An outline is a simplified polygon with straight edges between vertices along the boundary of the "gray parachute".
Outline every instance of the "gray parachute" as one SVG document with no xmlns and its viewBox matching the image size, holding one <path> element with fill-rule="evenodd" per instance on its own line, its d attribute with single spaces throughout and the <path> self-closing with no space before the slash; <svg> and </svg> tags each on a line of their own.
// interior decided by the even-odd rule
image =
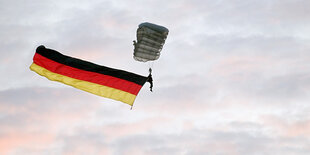
<svg viewBox="0 0 310 155">
<path fill-rule="evenodd" d="M 150 23 L 146 22 L 140 24 L 137 30 L 137 41 L 134 41 L 134 56 L 133 56 L 135 60 L 144 62 L 157 60 L 160 56 L 160 53 L 162 49 L 166 39 L 169 32 L 169 30 L 165 27 Z"/>
</svg>

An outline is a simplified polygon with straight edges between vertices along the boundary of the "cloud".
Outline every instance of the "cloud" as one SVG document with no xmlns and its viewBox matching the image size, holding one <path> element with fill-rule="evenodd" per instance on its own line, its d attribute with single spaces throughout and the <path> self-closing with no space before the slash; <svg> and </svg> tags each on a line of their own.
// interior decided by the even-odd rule
<svg viewBox="0 0 310 155">
<path fill-rule="evenodd" d="M 273 129 L 274 134 L 289 138 L 293 138 L 300 137 L 309 138 L 309 134 L 310 122 L 308 118 L 302 119 L 299 118 L 299 119 L 295 117 L 288 119 L 290 118 L 282 118 L 278 116 L 269 116 L 271 115 L 262 117 L 263 122 L 267 125 L 273 128 L 274 130 Z"/>
<path fill-rule="evenodd" d="M 93 1 L 80 0 L 76 2 L 66 1 L 34 1 L 26 2 L 0 1 L 0 70 L 1 74 L 0 103 L 0 153 L 9 154 L 144 154 L 307 154 L 309 150 L 309 85 L 309 32 L 309 2 L 305 0 L 291 1 L 259 1 L 255 0 L 247 1 L 234 0 L 230 1 L 195 0 L 167 1 L 153 1 L 146 3 L 139 0 L 127 1 L 120 0 L 112 1 L 101 0 Z M 108 66 L 147 75 L 148 65 L 153 66 L 154 92 L 149 92 L 148 83 L 143 87 L 136 100 L 133 109 L 119 102 L 95 96 L 46 79 L 30 71 L 28 67 L 37 46 L 41 44 L 71 56 Z M 133 48 L 132 44 L 138 24 L 145 21 L 153 22 L 167 27 L 170 31 L 159 60 L 151 64 L 135 62 L 132 58 Z"/>
<path fill-rule="evenodd" d="M 46 151 L 53 143 L 57 136 L 58 132 L 66 130 L 66 124 L 70 123 L 73 127 L 80 124 L 80 118 L 87 120 L 88 114 L 94 108 L 94 104 L 85 106 L 88 108 L 81 108 L 81 104 L 86 104 L 87 102 L 79 100 L 73 97 L 77 94 L 69 90 L 63 89 L 41 88 L 24 88 L 26 89 L 21 89 L 5 91 L 0 92 L 1 106 L 0 108 L 1 116 L 0 120 L 1 124 L 0 134 L 1 132 L 0 152 L 5 153 L 12 153 L 24 150 L 39 151 Z"/>
<path fill-rule="evenodd" d="M 133 111 L 131 111 L 120 103 L 101 103 L 103 99 L 77 90 L 66 88 L 27 88 L 1 92 L 1 132 L 1 153 L 40 153 L 49 152 L 69 154 L 75 153 L 80 154 L 89 151 L 93 153 L 121 154 L 180 154 L 221 153 L 244 154 L 257 152 L 257 149 L 267 154 L 293 152 L 304 154 L 308 151 L 306 144 L 307 137 L 297 138 L 302 135 L 307 136 L 307 120 L 296 121 L 292 119 L 293 127 L 282 121 L 284 115 L 280 112 L 278 119 L 265 118 L 265 112 L 273 118 L 278 112 L 271 109 L 267 111 L 259 111 L 265 108 L 260 105 L 237 104 L 222 107 L 225 104 L 210 105 L 205 102 L 194 104 L 181 101 L 187 97 L 180 98 L 177 103 L 171 102 L 169 94 L 162 96 L 161 101 L 166 104 L 173 104 L 166 107 L 157 100 L 145 103 L 142 95 L 137 101 Z M 262 116 L 262 120 L 256 120 L 257 116 Z M 297 112 L 306 114 L 307 110 Z M 11 96 L 20 96 L 17 100 Z M 290 117 L 296 117 L 298 116 L 292 113 Z M 302 114 L 298 118 L 305 118 Z M 258 108 L 254 112 L 252 108 Z M 277 105 L 274 109 L 280 108 Z M 80 149 L 81 145 L 86 146 Z M 183 106 L 188 104 L 188 108 Z M 176 107 L 181 105 L 181 109 Z"/>
</svg>

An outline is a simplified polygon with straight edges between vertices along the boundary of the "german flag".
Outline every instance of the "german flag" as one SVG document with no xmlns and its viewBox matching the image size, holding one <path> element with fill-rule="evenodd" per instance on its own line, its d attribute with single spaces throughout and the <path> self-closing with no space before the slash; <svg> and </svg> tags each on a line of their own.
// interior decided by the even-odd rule
<svg viewBox="0 0 310 155">
<path fill-rule="evenodd" d="M 36 50 L 33 60 L 33 62 L 30 67 L 31 70 L 53 81 L 57 81 L 74 87 L 100 96 L 109 98 L 123 102 L 132 106 L 137 95 L 142 87 L 147 81 L 151 83 L 151 76 L 147 77 L 139 75 L 125 71 L 102 66 L 86 61 L 64 55 L 52 49 L 48 49 L 41 45 Z"/>
</svg>

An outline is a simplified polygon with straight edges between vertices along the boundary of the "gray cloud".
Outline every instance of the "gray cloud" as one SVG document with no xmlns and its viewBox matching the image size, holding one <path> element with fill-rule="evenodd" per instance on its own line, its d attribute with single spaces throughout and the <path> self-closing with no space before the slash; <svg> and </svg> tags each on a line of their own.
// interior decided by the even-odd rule
<svg viewBox="0 0 310 155">
<path fill-rule="evenodd" d="M 214 1 L 210 0 L 152 1 L 147 3 L 139 0 L 127 1 L 109 1 L 105 0 L 91 1 L 41 1 L 36 0 L 28 2 L 0 1 L 0 70 L 1 74 L 0 103 L 0 152 L 16 154 L 72 153 L 77 154 L 89 153 L 98 154 L 306 154 L 309 150 L 309 122 L 309 61 L 309 33 L 309 1 L 303 0 L 294 1 L 284 0 L 259 1 L 255 0 L 247 1 Z M 147 83 L 137 97 L 133 112 L 129 107 L 118 102 L 98 97 L 48 80 L 28 70 L 36 47 L 42 44 L 68 55 L 91 61 L 96 63 L 147 75 L 148 64 L 138 63 L 132 60 L 132 44 L 138 24 L 145 21 L 153 22 L 168 27 L 170 32 L 160 59 L 153 64 L 154 92 L 150 94 Z M 84 145 L 87 150 L 76 147 Z"/>
<path fill-rule="evenodd" d="M 109 154 L 178 154 L 182 153 L 187 154 L 215 153 L 220 154 L 232 153 L 233 154 L 250 154 L 254 153 L 275 154 L 281 153 L 286 154 L 294 153 L 305 154 L 310 150 L 307 147 L 309 137 L 300 138 L 293 134 L 287 137 L 285 132 L 293 133 L 301 127 L 293 118 L 292 121 L 296 122 L 296 126 L 288 126 L 286 121 L 281 120 L 283 115 L 273 119 L 264 119 L 264 122 L 247 119 L 245 116 L 249 114 L 234 110 L 234 107 L 222 107 L 223 104 L 211 106 L 209 110 L 201 105 L 192 105 L 191 109 L 186 109 L 185 104 L 180 101 L 187 97 L 180 98 L 178 103 L 174 104 L 170 99 L 170 95 L 162 96 L 162 100 L 166 104 L 172 104 L 172 106 L 159 109 L 154 108 L 152 110 L 145 107 L 161 107 L 159 100 L 151 101 L 155 103 L 143 101 L 143 96 L 137 101 L 136 106 L 133 111 L 129 111 L 129 108 L 123 109 L 115 103 L 111 104 L 107 103 L 102 104 L 100 99 L 90 94 L 85 94 L 80 91 L 73 91 L 73 89 L 47 88 L 24 88 L 26 89 L 3 91 L 1 93 L 1 114 L 4 114 L 0 120 L 1 124 L 1 134 L 4 140 L 12 133 L 26 135 L 36 134 L 42 136 L 41 140 L 35 140 L 35 137 L 29 137 L 20 136 L 21 139 L 28 139 L 28 142 L 46 144 L 39 149 L 34 149 L 21 142 L 15 143 L 21 147 L 15 146 L 10 149 L 16 153 L 44 153 L 48 152 L 61 153 L 71 153 L 82 154 L 89 151 L 96 154 L 106 152 Z M 264 116 L 258 112 L 251 112 L 255 117 Z M 11 96 L 19 96 L 18 101 Z M 242 107 L 242 109 L 252 110 L 250 108 Z M 48 140 L 43 137 L 54 137 Z M 173 109 L 178 109 L 177 113 L 173 112 Z M 86 150 L 77 146 L 85 146 Z M 289 117 L 294 117 L 294 114 L 290 114 Z M 269 112 L 270 116 L 274 116 L 274 114 Z M 237 121 L 230 121 L 227 117 L 229 118 Z M 301 114 L 299 118 L 305 118 Z M 281 131 L 275 135 L 272 133 Z M 213 114 L 218 112 L 218 116 Z M 240 118 L 237 113 L 241 114 Z M 151 94 L 148 98 L 152 98 Z M 180 106 L 183 108 L 176 108 Z"/>
</svg>

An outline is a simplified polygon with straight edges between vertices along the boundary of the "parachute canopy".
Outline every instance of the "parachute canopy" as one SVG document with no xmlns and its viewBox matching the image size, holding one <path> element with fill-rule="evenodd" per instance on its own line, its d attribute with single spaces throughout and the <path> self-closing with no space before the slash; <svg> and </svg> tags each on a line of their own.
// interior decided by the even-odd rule
<svg viewBox="0 0 310 155">
<path fill-rule="evenodd" d="M 134 41 L 134 56 L 133 56 L 135 60 L 144 62 L 157 60 L 160 56 L 160 53 L 162 49 L 166 39 L 169 32 L 169 30 L 165 27 L 150 23 L 146 22 L 140 24 L 137 30 L 137 41 Z"/>
</svg>

